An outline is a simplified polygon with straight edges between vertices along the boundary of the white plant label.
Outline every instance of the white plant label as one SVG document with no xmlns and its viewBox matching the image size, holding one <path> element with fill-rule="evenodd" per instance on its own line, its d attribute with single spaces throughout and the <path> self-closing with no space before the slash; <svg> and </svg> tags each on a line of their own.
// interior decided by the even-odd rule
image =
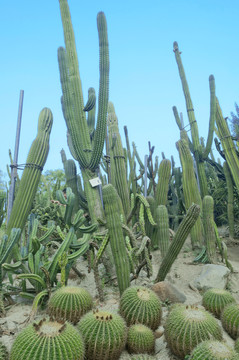
<svg viewBox="0 0 239 360">
<path fill-rule="evenodd" d="M 89 181 L 92 187 L 95 187 L 101 185 L 101 181 L 99 177 L 95 177 L 97 178 L 90 179 Z"/>
</svg>

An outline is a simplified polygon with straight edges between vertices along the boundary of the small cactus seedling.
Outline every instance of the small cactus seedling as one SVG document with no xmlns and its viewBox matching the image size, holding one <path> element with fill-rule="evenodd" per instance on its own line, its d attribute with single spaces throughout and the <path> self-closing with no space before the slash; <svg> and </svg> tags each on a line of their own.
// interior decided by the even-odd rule
<svg viewBox="0 0 239 360">
<path fill-rule="evenodd" d="M 199 360 L 203 359 L 212 360 L 239 360 L 239 354 L 238 354 L 228 345 L 226 343 L 217 341 L 210 340 L 208 341 L 204 341 L 199 344 L 193 351 L 189 358 L 189 360 Z"/>
<path fill-rule="evenodd" d="M 84 315 L 81 319 L 78 324 L 78 328 L 82 334 L 85 342 L 86 350 L 86 355 L 87 359 L 96 360 L 115 360 L 119 358 L 125 346 L 127 338 L 127 327 L 124 320 L 120 315 L 108 311 L 100 310 L 102 311 L 97 310 L 95 311 L 91 311 Z"/>
<path fill-rule="evenodd" d="M 208 290 L 203 294 L 202 303 L 205 308 L 212 313 L 217 317 L 220 317 L 221 313 L 226 305 L 230 303 L 235 303 L 235 300 L 231 293 L 226 290 L 222 289 L 213 288 Z"/>
<path fill-rule="evenodd" d="M 50 316 L 55 318 L 58 321 L 66 320 L 75 324 L 80 320 L 81 316 L 93 308 L 93 300 L 91 295 L 86 289 L 79 287 L 68 286 L 64 286 L 56 291 L 52 296 L 49 301 L 48 306 L 48 312 Z"/>
<path fill-rule="evenodd" d="M 43 319 L 38 323 L 34 323 L 29 325 L 19 333 L 13 344 L 10 354 L 10 360 L 42 360 L 40 359 L 49 360 L 55 359 L 60 360 L 84 360 L 84 343 L 81 334 L 70 324 L 66 322 L 62 323 L 50 320 Z"/>
<path fill-rule="evenodd" d="M 0 360 L 6 360 L 8 359 L 8 355 L 6 347 L 0 342 Z"/>
<path fill-rule="evenodd" d="M 132 286 L 134 287 L 127 288 L 122 295 L 120 301 L 120 313 L 126 321 L 128 326 L 138 323 L 144 324 L 149 327 L 153 330 L 156 330 L 160 324 L 162 315 L 162 307 L 161 302 L 157 295 L 151 290 L 145 287 L 141 286 Z"/>
<path fill-rule="evenodd" d="M 233 339 L 237 339 L 239 336 L 239 304 L 233 303 L 229 304 L 224 308 L 224 309 L 221 315 L 221 320 L 223 327 L 227 332 Z"/>
<path fill-rule="evenodd" d="M 169 347 L 173 353 L 181 359 L 190 354 L 193 349 L 201 342 L 208 339 L 222 340 L 222 331 L 215 318 L 208 312 L 202 308 L 194 307 L 181 304 L 175 304 L 170 311 L 165 323 L 165 330 L 164 334 Z"/>
<path fill-rule="evenodd" d="M 154 353 L 155 347 L 155 337 L 153 331 L 148 327 L 142 324 L 136 324 L 129 327 L 128 333 L 127 344 L 128 352 L 131 353 L 141 354 L 146 353 L 150 354 Z"/>
</svg>

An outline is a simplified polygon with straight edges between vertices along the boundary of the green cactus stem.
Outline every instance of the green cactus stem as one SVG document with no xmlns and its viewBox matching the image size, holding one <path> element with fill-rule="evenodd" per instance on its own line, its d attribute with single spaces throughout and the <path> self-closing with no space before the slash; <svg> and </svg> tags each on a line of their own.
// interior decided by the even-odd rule
<svg viewBox="0 0 239 360">
<path fill-rule="evenodd" d="M 190 354 L 194 347 L 201 342 L 205 340 L 214 339 L 220 341 L 222 340 L 222 330 L 216 319 L 207 311 L 201 308 L 180 304 L 174 304 L 165 322 L 165 330 L 164 334 L 168 345 L 172 352 L 181 359 Z"/>
<path fill-rule="evenodd" d="M 189 358 L 189 360 L 199 360 L 203 359 L 212 360 L 238 360 L 239 358 L 239 354 L 236 353 L 233 348 L 232 348 L 227 344 L 224 342 L 213 340 L 207 340 L 209 341 L 204 341 L 198 345 L 196 347 L 193 351 Z"/>
<path fill-rule="evenodd" d="M 200 207 L 196 204 L 192 204 L 188 210 L 186 215 L 180 224 L 174 237 L 172 242 L 169 247 L 168 251 L 163 260 L 160 266 L 155 282 L 164 281 L 166 276 L 168 273 L 171 267 L 178 255 L 185 241 L 191 230 L 198 218 L 200 213 Z"/>
<path fill-rule="evenodd" d="M 8 355 L 7 348 L 3 345 L 4 344 L 0 342 L 0 360 L 6 360 L 8 359 Z"/>
<path fill-rule="evenodd" d="M 106 225 L 109 231 L 110 244 L 115 265 L 117 277 L 118 285 L 121 295 L 125 289 L 130 286 L 130 268 L 129 261 L 125 245 L 121 221 L 122 208 L 122 204 L 118 194 L 115 188 L 110 184 L 104 186 L 102 190 L 105 209 Z"/>
<path fill-rule="evenodd" d="M 128 330 L 127 345 L 128 352 L 131 353 L 143 354 L 144 353 L 153 354 L 155 350 L 155 337 L 153 331 L 148 327 L 142 324 L 137 324 L 130 326 Z"/>
<path fill-rule="evenodd" d="M 10 354 L 10 360 L 42 360 L 40 359 L 49 360 L 53 359 L 62 360 L 83 360 L 85 352 L 84 349 L 84 343 L 81 335 L 70 323 L 61 323 L 54 321 L 43 319 L 40 322 L 31 324 L 22 330 L 17 336 L 13 344 Z"/>
<path fill-rule="evenodd" d="M 162 307 L 161 302 L 157 295 L 151 290 L 143 286 L 132 286 L 124 291 L 121 297 L 120 302 L 120 313 L 126 321 L 128 326 L 135 324 L 140 323 L 147 326 L 153 330 L 157 329 L 161 322 L 162 314 Z"/>
<path fill-rule="evenodd" d="M 165 205 L 159 205 L 156 210 L 157 233 L 155 236 L 157 238 L 157 242 L 163 259 L 169 248 L 169 222 L 168 211 Z"/>
<path fill-rule="evenodd" d="M 30 148 L 23 173 L 20 182 L 19 187 L 9 220 L 7 227 L 7 234 L 9 235 L 12 228 L 19 228 L 22 230 L 25 224 L 31 208 L 38 186 L 43 168 L 47 159 L 49 148 L 49 141 L 53 120 L 53 116 L 51 110 L 45 107 L 40 113 L 38 121 L 38 128 L 37 135 Z M 15 250 L 13 255 L 17 255 Z"/>
<path fill-rule="evenodd" d="M 166 207 L 169 186 L 169 182 L 171 175 L 171 161 L 168 159 L 163 159 L 160 163 L 158 171 L 158 183 L 156 187 L 156 204 L 159 205 L 165 205 Z"/>
<path fill-rule="evenodd" d="M 239 304 L 233 303 L 231 303 L 227 305 L 222 312 L 221 316 L 221 320 L 223 327 L 225 330 L 233 339 L 237 339 L 239 336 Z"/>
<path fill-rule="evenodd" d="M 218 136 L 220 140 L 222 147 L 224 151 L 224 155 L 229 168 L 233 179 L 238 190 L 239 190 L 239 157 L 238 157 L 235 145 L 232 139 L 230 131 L 228 125 L 223 116 L 219 103 L 217 98 L 216 117 L 216 123 L 218 132 Z"/>
<path fill-rule="evenodd" d="M 217 317 L 220 317 L 223 310 L 227 304 L 231 303 L 235 303 L 235 299 L 229 291 L 222 289 L 213 288 L 208 290 L 203 294 L 202 303 L 205 308 L 212 313 Z"/>
<path fill-rule="evenodd" d="M 214 226 L 214 201 L 212 197 L 208 195 L 206 195 L 203 199 L 202 215 L 203 217 L 204 234 L 206 247 L 206 251 L 208 260 L 211 264 L 216 262 L 216 238 Z"/>
<path fill-rule="evenodd" d="M 87 359 L 96 360 L 115 360 L 119 358 L 125 346 L 127 338 L 127 328 L 123 318 L 119 315 L 108 311 L 100 310 L 91 311 L 84 315 L 81 319 L 77 326 L 81 333 L 82 333 L 85 344 L 86 350 L 86 355 Z"/>
<path fill-rule="evenodd" d="M 173 46 L 173 50 L 175 54 L 175 58 L 177 63 L 180 77 L 184 94 L 191 133 L 192 138 L 193 152 L 196 163 L 200 186 L 200 190 L 202 198 L 206 195 L 208 195 L 208 191 L 206 175 L 205 170 L 204 161 L 208 156 L 211 148 L 213 137 L 214 128 L 216 113 L 216 104 L 215 87 L 215 83 L 214 76 L 210 75 L 209 79 L 210 95 L 210 117 L 208 134 L 207 143 L 205 149 L 202 149 L 199 138 L 199 134 L 197 122 L 195 117 L 194 110 L 186 77 L 181 58 L 181 53 L 179 50 L 178 43 L 174 42 Z"/>
<path fill-rule="evenodd" d="M 109 150 L 110 161 L 111 181 L 112 185 L 115 187 L 121 199 L 124 211 L 125 217 L 127 218 L 129 214 L 130 210 L 130 201 L 127 180 L 127 176 L 126 172 L 124 152 L 118 126 L 118 120 L 115 111 L 113 103 L 109 102 L 108 109 L 108 113 L 107 122 L 108 128 Z"/>
<path fill-rule="evenodd" d="M 68 286 L 64 286 L 53 293 L 48 303 L 48 312 L 50 316 L 55 318 L 58 321 L 68 321 L 74 324 L 76 324 L 85 313 L 92 309 L 93 305 L 93 300 L 91 295 L 86 289 L 79 287 Z"/>
<path fill-rule="evenodd" d="M 202 209 L 202 202 L 194 170 L 193 161 L 187 142 L 183 138 L 176 143 L 177 148 L 179 152 L 180 160 L 182 167 L 182 179 L 183 191 L 185 202 L 185 206 L 187 210 L 193 203 L 198 204 Z M 202 223 L 199 217 L 195 225 L 192 229 L 190 234 L 191 238 L 192 247 L 194 247 L 202 244 Z"/>
<path fill-rule="evenodd" d="M 233 186 L 233 182 L 230 170 L 228 165 L 227 162 L 224 162 L 223 165 L 223 171 L 226 179 L 227 189 L 227 215 L 229 230 L 229 234 L 231 238 L 234 238 L 235 233 L 234 224 L 234 199 Z"/>
</svg>

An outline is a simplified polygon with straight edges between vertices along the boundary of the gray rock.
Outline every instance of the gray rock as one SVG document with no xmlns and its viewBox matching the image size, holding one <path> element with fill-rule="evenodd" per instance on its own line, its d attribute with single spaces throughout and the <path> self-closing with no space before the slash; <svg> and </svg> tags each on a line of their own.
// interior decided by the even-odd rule
<svg viewBox="0 0 239 360">
<path fill-rule="evenodd" d="M 197 278 L 192 281 L 191 285 L 199 290 L 205 291 L 211 288 L 216 288 L 225 289 L 230 271 L 227 267 L 221 265 L 207 264 L 205 265 L 204 265 L 200 274 Z"/>
<path fill-rule="evenodd" d="M 177 302 L 184 303 L 186 300 L 186 296 L 182 293 L 173 285 L 166 281 L 162 281 L 153 285 L 151 288 L 154 292 L 158 295 L 162 302 L 164 302 L 167 300 L 168 300 L 172 303 L 179 303 Z"/>
</svg>

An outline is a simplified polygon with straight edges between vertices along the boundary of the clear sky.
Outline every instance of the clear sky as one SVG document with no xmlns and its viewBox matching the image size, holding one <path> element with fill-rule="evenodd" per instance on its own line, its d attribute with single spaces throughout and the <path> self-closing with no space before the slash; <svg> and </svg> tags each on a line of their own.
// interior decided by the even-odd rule
<svg viewBox="0 0 239 360">
<path fill-rule="evenodd" d="M 84 1 L 76 0 L 68 0 L 74 29 L 85 103 L 89 87 L 94 87 L 98 94 L 99 70 L 99 52 L 96 19 L 98 11 L 104 11 L 107 19 L 110 57 L 110 100 L 114 103 L 124 146 L 125 144 L 123 126 L 128 126 L 130 142 L 134 141 L 142 159 L 148 152 L 148 141 L 155 146 L 155 153 L 161 160 L 161 151 L 169 158 L 173 155 L 176 161 L 176 166 L 180 165 L 175 143 L 179 138 L 179 131 L 172 112 L 172 106 L 177 106 L 179 112 L 183 112 L 185 125 L 188 123 L 184 98 L 173 50 L 173 42 L 178 41 L 198 124 L 200 136 L 207 138 L 209 118 L 209 75 L 214 74 L 216 82 L 216 93 L 219 99 L 224 116 L 230 116 L 230 112 L 235 110 L 234 103 L 239 101 L 239 49 L 238 45 L 239 33 L 238 21 L 239 3 L 235 0 L 164 0 L 123 0 L 119 1 L 99 0 Z M 18 163 L 25 163 L 30 146 L 36 135 L 38 116 L 43 107 L 48 107 L 52 110 L 54 119 L 50 142 L 50 150 L 44 170 L 62 169 L 60 150 L 64 148 L 68 158 L 72 158 L 66 143 L 66 126 L 62 114 L 60 102 L 61 91 L 57 59 L 57 48 L 64 45 L 62 25 L 58 0 L 16 0 L 8 1 L 0 0 L 0 38 L 1 48 L 0 67 L 1 71 L 0 94 L 0 120 L 1 130 L 0 153 L 0 170 L 6 173 L 6 164 L 9 163 L 8 149 L 14 149 L 20 89 L 24 90 L 23 114 Z M 219 156 L 215 149 L 214 156 Z"/>
</svg>

